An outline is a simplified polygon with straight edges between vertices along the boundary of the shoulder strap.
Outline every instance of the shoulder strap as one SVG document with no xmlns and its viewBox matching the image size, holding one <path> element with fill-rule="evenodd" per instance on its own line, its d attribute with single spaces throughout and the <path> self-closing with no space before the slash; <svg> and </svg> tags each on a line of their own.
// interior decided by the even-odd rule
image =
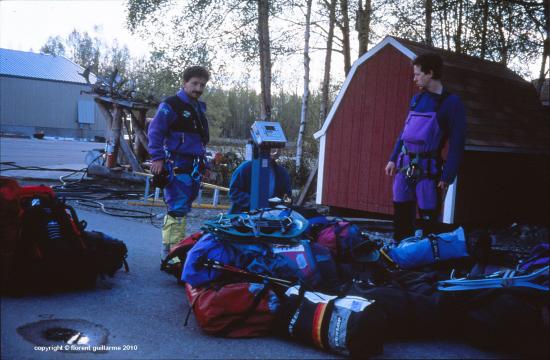
<svg viewBox="0 0 550 360">
<path fill-rule="evenodd" d="M 434 258 L 434 261 L 437 262 L 440 260 L 440 256 L 439 245 L 438 241 L 439 237 L 433 234 L 429 234 L 428 237 L 432 250 Z"/>
<path fill-rule="evenodd" d="M 441 95 L 436 102 L 436 108 L 435 112 L 438 112 L 441 106 L 451 93 L 449 92 L 444 88 L 442 93 Z M 415 109 L 418 105 L 425 94 L 425 91 L 422 91 L 416 98 L 410 107 L 411 110 L 415 110 Z"/>
<path fill-rule="evenodd" d="M 162 101 L 166 103 L 172 108 L 172 110 L 175 112 L 179 114 L 180 113 L 184 110 L 184 104 L 182 100 L 177 96 L 169 96 Z"/>
<path fill-rule="evenodd" d="M 186 106 L 187 104 L 176 95 L 165 98 L 164 102 L 168 104 L 178 115 L 182 113 L 187 107 L 195 113 L 194 120 L 194 126 L 197 132 L 201 137 L 202 141 L 205 143 L 209 143 L 209 134 L 207 122 L 206 117 L 201 108 L 200 102 L 198 105 L 199 110 L 198 111 L 190 104 Z"/>
<path fill-rule="evenodd" d="M 422 91 L 421 93 L 416 96 L 413 102 L 410 107 L 410 110 L 415 110 L 415 109 L 424 95 L 425 93 L 425 91 Z"/>
<path fill-rule="evenodd" d="M 444 88 L 442 93 L 437 102 L 437 106 L 436 111 L 437 113 L 439 110 L 439 109 L 444 102 L 444 101 L 452 94 L 449 92 Z"/>
</svg>

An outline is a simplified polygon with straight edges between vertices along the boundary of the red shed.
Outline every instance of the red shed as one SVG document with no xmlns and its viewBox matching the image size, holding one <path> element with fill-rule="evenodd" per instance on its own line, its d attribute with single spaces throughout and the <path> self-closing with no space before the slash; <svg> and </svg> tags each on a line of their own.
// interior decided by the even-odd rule
<svg viewBox="0 0 550 360">
<path fill-rule="evenodd" d="M 549 221 L 550 214 L 550 119 L 545 118 L 544 111 L 533 85 L 502 65 L 388 36 L 354 63 L 322 127 L 314 136 L 320 140 L 320 147 L 316 202 L 339 210 L 390 215 L 393 211 L 391 190 L 392 178 L 385 175 L 384 169 L 406 116 L 410 99 L 415 92 L 411 60 L 422 53 L 438 52 L 444 60 L 443 81 L 445 88 L 461 97 L 467 112 L 467 133 L 465 155 L 456 181 L 450 186 L 442 205 L 442 220 L 449 223 L 528 221 Z"/>
</svg>

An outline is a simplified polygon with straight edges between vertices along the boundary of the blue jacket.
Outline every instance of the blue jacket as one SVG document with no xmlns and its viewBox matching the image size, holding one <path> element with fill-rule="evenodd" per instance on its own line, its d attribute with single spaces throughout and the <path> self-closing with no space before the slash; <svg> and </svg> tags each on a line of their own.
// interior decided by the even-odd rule
<svg viewBox="0 0 550 360">
<path fill-rule="evenodd" d="M 456 176 L 463 154 L 464 150 L 466 127 L 466 120 L 465 109 L 460 99 L 457 95 L 450 93 L 440 105 L 437 114 L 438 123 L 444 134 L 441 143 L 441 149 L 447 140 L 449 141 L 449 148 L 447 157 L 442 172 L 441 179 L 449 184 L 453 182 Z M 421 93 L 414 95 L 411 101 L 411 109 L 420 112 L 432 112 L 436 110 L 438 106 L 438 100 L 442 95 L 426 92 L 422 97 Z M 404 141 L 401 140 L 402 132 L 398 138 L 392 153 L 390 157 L 390 161 L 396 162 Z"/>
<path fill-rule="evenodd" d="M 148 135 L 149 139 L 148 150 L 153 161 L 166 158 L 165 149 L 171 153 L 183 155 L 203 156 L 205 152 L 205 146 L 208 141 L 208 123 L 205 116 L 206 108 L 206 103 L 199 101 L 194 101 L 188 97 L 184 91 L 180 90 L 175 97 L 168 98 L 160 104 L 156 114 L 149 126 Z M 176 109 L 170 105 L 170 103 L 178 105 Z M 196 124 L 201 129 L 198 131 Z"/>
<path fill-rule="evenodd" d="M 232 204 L 229 213 L 237 213 L 245 211 L 249 211 L 250 203 L 252 165 L 252 161 L 245 161 L 234 171 L 231 178 L 229 194 Z M 286 169 L 272 160 L 270 165 L 274 171 L 275 180 L 275 185 L 273 193 L 270 197 L 276 196 L 281 198 L 286 194 L 290 196 L 291 194 L 291 186 L 290 177 Z"/>
</svg>

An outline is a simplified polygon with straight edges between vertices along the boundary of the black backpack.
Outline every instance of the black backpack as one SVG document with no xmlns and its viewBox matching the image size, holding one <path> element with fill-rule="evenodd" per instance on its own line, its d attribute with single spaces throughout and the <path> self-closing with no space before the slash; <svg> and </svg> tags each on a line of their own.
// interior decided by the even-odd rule
<svg viewBox="0 0 550 360">
<path fill-rule="evenodd" d="M 19 224 L 19 233 L 13 258 L 7 272 L 7 282 L 3 283 L 2 292 L 18 296 L 33 293 L 51 292 L 89 288 L 95 286 L 97 277 L 106 275 L 113 276 L 115 272 L 123 266 L 128 270 L 126 245 L 122 241 L 114 239 L 103 233 L 83 231 L 87 222 L 79 220 L 75 210 L 53 195 L 40 194 L 23 198 L 20 203 L 21 214 Z"/>
<path fill-rule="evenodd" d="M 95 268 L 100 276 L 108 275 L 108 276 L 113 277 L 116 271 L 117 271 L 124 266 L 126 272 L 130 271 L 126 260 L 128 251 L 124 242 L 120 240 L 115 239 L 104 233 L 96 231 L 83 231 L 83 240 L 90 251 L 94 254 L 95 264 Z"/>
</svg>

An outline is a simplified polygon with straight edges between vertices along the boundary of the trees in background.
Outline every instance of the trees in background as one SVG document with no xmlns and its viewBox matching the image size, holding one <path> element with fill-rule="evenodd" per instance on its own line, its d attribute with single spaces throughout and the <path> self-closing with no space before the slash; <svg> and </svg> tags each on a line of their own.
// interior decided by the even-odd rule
<svg viewBox="0 0 550 360">
<path fill-rule="evenodd" d="M 326 10 L 328 10 L 328 27 L 326 43 L 326 50 L 324 68 L 324 74 L 321 91 L 322 99 L 320 108 L 319 127 L 321 127 L 328 113 L 328 110 L 330 106 L 329 101 L 330 75 L 332 61 L 332 57 L 335 25 L 336 21 L 336 10 L 337 0 L 325 1 Z"/>
<path fill-rule="evenodd" d="M 545 22 L 544 10 L 549 6 L 547 0 L 425 0 L 421 3 L 413 0 L 381 0 L 380 12 L 387 15 L 383 16 L 385 26 L 391 34 L 408 39 L 421 42 L 451 51 L 501 63 L 510 67 L 524 76 L 528 73 L 527 64 L 532 63 L 543 55 L 544 43 L 548 37 L 548 26 Z"/>
<path fill-rule="evenodd" d="M 110 46 L 96 36 L 92 37 L 88 32 L 81 32 L 74 30 L 64 38 L 60 36 L 49 37 L 45 44 L 41 47 L 40 52 L 57 56 L 64 56 L 68 58 L 84 68 L 90 68 L 91 72 L 102 77 L 108 77 L 116 68 L 119 74 L 126 75 L 131 65 L 131 60 L 129 51 L 126 45 L 120 46 L 116 40 Z"/>
<path fill-rule="evenodd" d="M 152 94 L 158 99 L 175 93 L 181 85 L 181 74 L 186 65 L 201 64 L 212 69 L 213 79 L 204 97 L 208 104 L 213 137 L 248 139 L 250 124 L 256 119 L 274 119 L 281 122 L 290 141 L 296 141 L 296 168 L 300 168 L 302 149 L 307 153 L 316 154 L 316 143 L 311 136 L 325 120 L 335 94 L 355 60 L 387 34 L 421 42 L 455 52 L 503 63 L 525 76 L 526 65 L 542 57 L 540 78 L 547 77 L 550 52 L 549 0 L 365 0 L 171 0 L 127 0 L 127 23 L 130 30 L 152 40 L 149 57 L 136 60 L 130 58 L 127 48 L 116 44 L 107 46 L 87 33 L 74 31 L 65 38 L 51 36 L 41 50 L 46 53 L 66 56 L 103 77 L 116 68 L 122 76 L 135 81 L 138 90 Z M 310 59 L 317 54 L 324 58 L 324 66 L 313 74 L 319 77 L 318 83 L 311 83 Z M 303 67 L 295 66 L 292 70 L 288 59 L 303 57 Z M 294 79 L 290 83 L 288 75 L 291 69 Z M 296 85 L 303 74 L 303 86 Z"/>
<path fill-rule="evenodd" d="M 355 28 L 358 34 L 358 57 L 367 52 L 370 41 L 371 26 L 371 22 L 373 9 L 371 0 L 358 0 L 358 6 L 356 12 L 356 23 Z"/>
</svg>

